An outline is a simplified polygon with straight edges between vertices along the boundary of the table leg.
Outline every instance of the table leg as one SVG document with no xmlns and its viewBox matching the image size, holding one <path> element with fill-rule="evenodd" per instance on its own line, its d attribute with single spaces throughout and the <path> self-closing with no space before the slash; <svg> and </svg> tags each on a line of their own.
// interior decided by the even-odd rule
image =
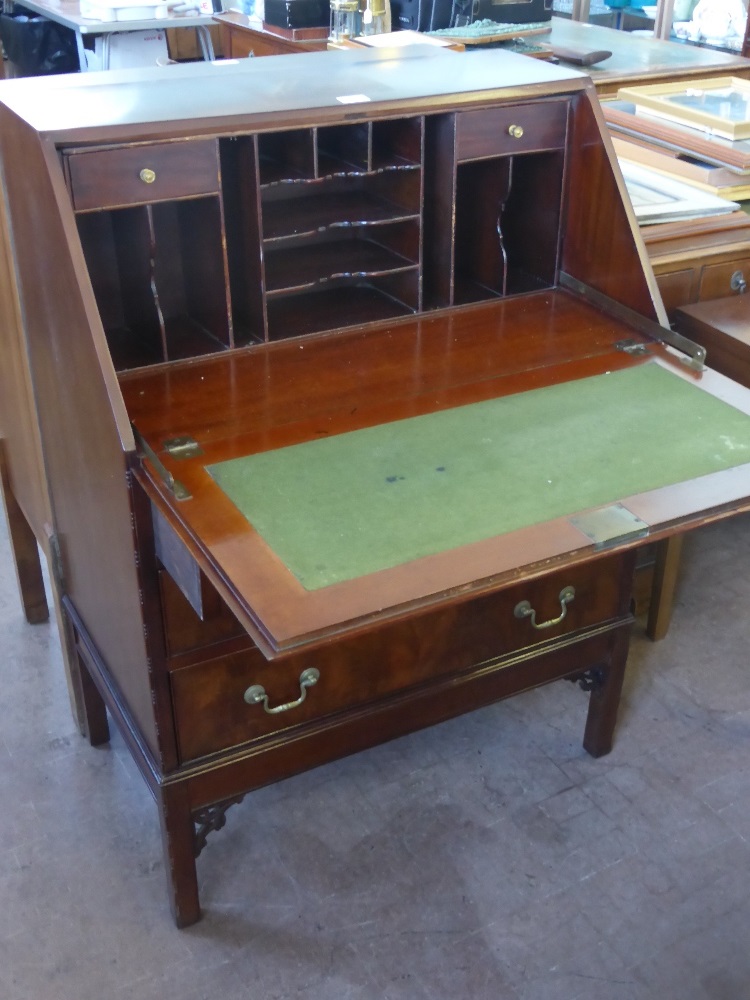
<svg viewBox="0 0 750 1000">
<path fill-rule="evenodd" d="M 80 72 L 84 72 L 88 71 L 88 63 L 85 51 L 83 37 L 80 31 L 76 31 L 75 34 L 79 63 L 79 68 Z"/>
<path fill-rule="evenodd" d="M 204 25 L 198 25 L 195 29 L 199 45 L 201 49 L 202 56 L 204 61 L 215 61 L 215 54 L 212 40 L 209 28 Z"/>
<path fill-rule="evenodd" d="M 583 742 L 584 749 L 595 758 L 608 754 L 612 748 L 614 731 L 623 683 L 630 641 L 630 628 L 622 628 L 617 630 L 613 637 L 611 653 L 607 665 L 586 672 L 582 680 L 582 685 L 591 692 Z"/>
<path fill-rule="evenodd" d="M 170 904 L 176 926 L 180 928 L 188 926 L 198 921 L 201 915 L 199 899 L 195 855 L 195 830 L 190 808 L 187 787 L 183 784 L 161 786 L 157 793 L 165 866 Z"/>
<path fill-rule="evenodd" d="M 679 569 L 682 547 L 683 536 L 680 533 L 656 544 L 656 557 L 646 630 L 647 635 L 653 642 L 662 639 L 667 633 L 671 619 L 674 595 Z"/>
<path fill-rule="evenodd" d="M 10 487 L 9 477 L 1 440 L 0 442 L 0 482 L 7 522 L 19 591 L 26 619 L 31 624 L 46 622 L 49 618 L 49 610 L 46 595 L 39 549 L 35 535 L 20 507 Z"/>
</svg>

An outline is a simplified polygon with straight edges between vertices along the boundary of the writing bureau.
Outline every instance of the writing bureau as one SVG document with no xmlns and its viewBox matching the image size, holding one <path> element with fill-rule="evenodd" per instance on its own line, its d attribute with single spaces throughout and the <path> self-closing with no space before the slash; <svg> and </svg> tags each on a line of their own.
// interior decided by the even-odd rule
<svg viewBox="0 0 750 1000">
<path fill-rule="evenodd" d="M 283 60 L 7 82 L 0 86 L 0 136 L 3 176 L 3 345 L 15 376 L 2 387 L 3 493 L 18 536 L 39 538 L 52 560 L 53 584 L 71 639 L 76 699 L 92 742 L 107 740 L 107 710 L 117 723 L 159 807 L 171 906 L 179 926 L 199 918 L 195 857 L 230 805 L 259 786 L 536 685 L 572 677 L 590 692 L 583 746 L 595 756 L 609 752 L 627 653 L 635 548 L 750 507 L 750 392 L 701 364 L 701 352 L 671 334 L 589 81 L 583 76 L 519 56 L 426 52 L 415 50 L 317 53 Z"/>
</svg>

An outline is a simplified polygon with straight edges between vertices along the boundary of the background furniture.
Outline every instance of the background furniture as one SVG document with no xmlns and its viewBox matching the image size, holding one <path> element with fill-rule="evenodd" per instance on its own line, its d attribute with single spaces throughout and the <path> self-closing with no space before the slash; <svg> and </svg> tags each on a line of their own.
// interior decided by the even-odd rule
<svg viewBox="0 0 750 1000">
<path fill-rule="evenodd" d="M 615 96 L 620 86 L 663 82 L 668 80 L 733 75 L 750 80 L 750 60 L 728 53 L 634 35 L 614 29 L 554 16 L 551 20 L 551 32 L 538 38 L 545 43 L 580 51 L 611 50 L 611 57 L 586 68 L 600 96 Z M 288 54 L 294 51 L 325 48 L 325 40 L 293 42 L 258 26 L 258 22 L 238 12 L 228 12 L 215 17 L 221 28 L 225 53 L 235 58 L 245 56 L 252 52 L 256 55 Z"/>
<path fill-rule="evenodd" d="M 213 25 L 213 16 L 206 14 L 177 14 L 170 11 L 168 17 L 131 20 L 100 21 L 81 17 L 79 0 L 24 0 L 22 6 L 75 31 L 81 71 L 86 71 L 88 67 L 84 43 L 85 38 L 102 36 L 103 41 L 101 69 L 109 69 L 109 42 L 112 35 L 120 32 L 146 31 L 193 28 L 198 39 L 202 56 L 206 60 L 214 60 L 213 44 L 209 28 Z"/>
<path fill-rule="evenodd" d="M 712 367 L 744 385 L 750 385 L 750 299 L 745 295 L 734 295 L 729 297 L 683 306 L 676 310 L 675 321 L 678 328 L 702 344 L 710 354 Z"/>
</svg>

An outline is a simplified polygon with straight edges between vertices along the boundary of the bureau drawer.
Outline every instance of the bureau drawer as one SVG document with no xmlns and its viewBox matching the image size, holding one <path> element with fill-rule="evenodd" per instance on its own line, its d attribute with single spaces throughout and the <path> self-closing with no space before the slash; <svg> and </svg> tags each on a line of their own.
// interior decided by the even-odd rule
<svg viewBox="0 0 750 1000">
<path fill-rule="evenodd" d="M 462 112 L 457 115 L 456 128 L 456 157 L 458 161 L 562 148 L 565 142 L 567 119 L 567 101 L 555 101 L 547 103 L 538 102 L 533 105 L 525 105 L 472 112 Z"/>
<path fill-rule="evenodd" d="M 66 160 L 74 208 L 79 211 L 132 205 L 193 196 L 215 194 L 219 189 L 219 167 L 217 143 L 212 140 L 197 140 L 185 142 L 147 144 L 67 154 Z"/>
<path fill-rule="evenodd" d="M 693 286 L 695 279 L 695 272 L 691 269 L 685 269 L 656 275 L 657 284 L 659 288 L 666 311 L 670 317 L 676 308 L 691 302 L 693 293 Z"/>
<path fill-rule="evenodd" d="M 367 703 L 447 675 L 463 673 L 477 665 L 519 651 L 571 635 L 577 631 L 620 619 L 628 613 L 632 582 L 632 560 L 618 556 L 605 559 L 415 616 L 407 621 L 386 624 L 365 635 L 332 642 L 322 648 L 268 662 L 256 648 L 178 669 L 170 674 L 179 750 L 184 762 Z M 250 704 L 244 699 L 247 690 L 262 687 L 273 713 L 266 711 L 262 699 Z M 305 687 L 306 670 L 319 674 L 310 687 Z"/>
<path fill-rule="evenodd" d="M 247 635 L 243 628 L 212 587 L 201 577 L 203 619 L 200 618 L 166 570 L 160 570 L 158 575 L 163 623 L 168 656 L 174 656 L 203 648 L 222 641 Z"/>
<path fill-rule="evenodd" d="M 743 256 L 722 263 L 704 266 L 701 271 L 700 286 L 698 301 L 710 300 L 744 292 L 750 280 L 750 258 Z"/>
</svg>

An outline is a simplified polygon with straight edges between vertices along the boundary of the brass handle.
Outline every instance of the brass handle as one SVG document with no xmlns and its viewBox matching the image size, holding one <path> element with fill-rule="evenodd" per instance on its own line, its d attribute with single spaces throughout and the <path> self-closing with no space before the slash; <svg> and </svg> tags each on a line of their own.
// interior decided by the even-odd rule
<svg viewBox="0 0 750 1000">
<path fill-rule="evenodd" d="M 300 675 L 299 681 L 300 689 L 300 696 L 296 700 L 270 708 L 268 696 L 263 686 L 258 684 L 250 686 L 244 693 L 244 701 L 251 705 L 263 703 L 264 712 L 273 715 L 281 713 L 297 707 L 305 701 L 307 694 L 307 689 L 313 686 L 318 682 L 320 674 L 317 668 L 306 668 Z"/>
<path fill-rule="evenodd" d="M 730 288 L 740 294 L 746 293 L 747 284 L 742 271 L 738 270 L 731 275 L 730 282 Z"/>
<path fill-rule="evenodd" d="M 536 612 L 527 600 L 519 602 L 514 609 L 514 616 L 520 619 L 529 618 L 533 628 L 540 630 L 548 628 L 558 624 L 563 621 L 567 613 L 567 606 L 575 599 L 575 590 L 573 586 L 567 586 L 559 593 L 559 599 L 561 607 L 561 614 L 555 618 L 539 623 L 536 620 Z"/>
<path fill-rule="evenodd" d="M 156 179 L 156 175 L 155 171 L 150 168 L 143 168 L 139 174 L 140 179 L 145 183 L 148 184 L 154 183 Z"/>
<path fill-rule="evenodd" d="M 524 130 L 522 126 L 515 124 L 511 124 L 508 128 L 508 133 L 512 138 L 520 139 L 524 134 Z"/>
</svg>

